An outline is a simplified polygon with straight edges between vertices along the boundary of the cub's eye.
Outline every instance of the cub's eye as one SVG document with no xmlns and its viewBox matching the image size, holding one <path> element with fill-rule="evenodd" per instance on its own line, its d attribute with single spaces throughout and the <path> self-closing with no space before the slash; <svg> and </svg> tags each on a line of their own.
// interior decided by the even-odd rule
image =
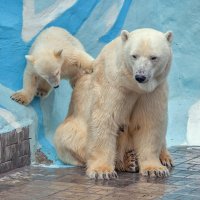
<svg viewBox="0 0 200 200">
<path fill-rule="evenodd" d="M 133 55 L 131 56 L 135 59 L 137 59 L 138 56 L 137 55 Z"/>
<path fill-rule="evenodd" d="M 150 59 L 153 61 L 157 60 L 159 58 L 155 56 L 151 56 Z"/>
</svg>

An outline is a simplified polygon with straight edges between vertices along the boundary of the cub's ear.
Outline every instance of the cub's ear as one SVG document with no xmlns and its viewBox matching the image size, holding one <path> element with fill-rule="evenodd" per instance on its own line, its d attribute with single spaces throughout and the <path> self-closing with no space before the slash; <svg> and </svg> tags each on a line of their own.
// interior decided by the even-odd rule
<svg viewBox="0 0 200 200">
<path fill-rule="evenodd" d="M 173 35 L 172 31 L 168 31 L 165 33 L 164 34 L 168 42 L 171 44 L 173 39 Z"/>
<path fill-rule="evenodd" d="M 54 56 L 58 58 L 59 56 L 60 58 L 63 51 L 63 49 L 58 49 L 60 50 L 54 50 Z"/>
<path fill-rule="evenodd" d="M 34 59 L 35 60 L 33 56 L 34 55 L 25 55 L 26 60 L 32 63 L 34 63 Z"/>
<path fill-rule="evenodd" d="M 121 38 L 123 42 L 124 40 L 124 42 L 128 40 L 129 36 L 129 32 L 126 30 L 122 30 L 121 33 Z"/>
</svg>

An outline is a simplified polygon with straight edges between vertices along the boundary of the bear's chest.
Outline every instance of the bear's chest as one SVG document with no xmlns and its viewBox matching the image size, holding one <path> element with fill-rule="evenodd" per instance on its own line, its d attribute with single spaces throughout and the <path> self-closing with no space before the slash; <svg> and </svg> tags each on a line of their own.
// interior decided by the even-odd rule
<svg viewBox="0 0 200 200">
<path fill-rule="evenodd" d="M 115 121 L 120 125 L 128 125 L 132 112 L 133 109 L 138 97 L 134 94 L 129 94 L 127 95 L 121 95 L 121 99 L 120 97 L 117 101 L 116 99 L 115 109 L 113 111 L 113 116 L 115 116 Z"/>
</svg>

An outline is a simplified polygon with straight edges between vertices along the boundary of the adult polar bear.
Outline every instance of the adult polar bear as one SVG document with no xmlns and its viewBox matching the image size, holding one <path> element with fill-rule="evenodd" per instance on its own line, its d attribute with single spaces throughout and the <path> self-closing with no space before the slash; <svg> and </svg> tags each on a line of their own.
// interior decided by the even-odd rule
<svg viewBox="0 0 200 200">
<path fill-rule="evenodd" d="M 87 175 L 92 178 L 98 177 L 108 179 L 116 176 L 115 168 L 120 169 L 126 168 L 125 152 L 135 149 L 138 159 L 140 174 L 154 176 L 164 176 L 170 174 L 166 166 L 172 165 L 172 160 L 166 148 L 165 140 L 167 124 L 167 82 L 166 78 L 170 68 L 172 56 L 171 48 L 172 36 L 172 32 L 162 33 L 153 29 L 139 29 L 130 33 L 127 31 L 122 31 L 121 36 L 117 38 L 105 46 L 94 62 L 93 66 L 94 70 L 93 74 L 84 76 L 79 79 L 73 92 L 68 115 L 64 122 L 60 125 L 56 131 L 55 138 L 55 144 L 59 157 L 63 162 L 75 165 L 82 165 L 87 164 Z M 118 134 L 121 126 L 124 129 L 123 134 Z"/>
</svg>

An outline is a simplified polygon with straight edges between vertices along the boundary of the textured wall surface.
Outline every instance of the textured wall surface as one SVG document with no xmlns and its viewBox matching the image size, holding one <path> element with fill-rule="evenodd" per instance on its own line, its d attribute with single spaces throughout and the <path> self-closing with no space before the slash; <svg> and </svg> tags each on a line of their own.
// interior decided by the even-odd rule
<svg viewBox="0 0 200 200">
<path fill-rule="evenodd" d="M 3 173 L 17 168 L 22 167 L 26 165 L 30 165 L 30 152 L 29 133 L 29 128 L 25 127 L 20 130 L 14 130 L 10 132 L 1 134 L 0 137 L 0 173 Z"/>
<path fill-rule="evenodd" d="M 27 54 L 30 47 L 37 34 L 46 27 L 53 26 L 59 26 L 65 28 L 79 39 L 83 44 L 88 52 L 95 57 L 106 43 L 110 41 L 118 35 L 123 28 L 131 31 L 137 28 L 149 27 L 157 29 L 164 32 L 168 30 L 172 30 L 174 34 L 174 40 L 173 45 L 174 57 L 169 80 L 170 89 L 168 139 L 168 146 L 185 144 L 192 145 L 200 145 L 200 83 L 199 72 L 200 58 L 199 54 L 200 50 L 200 36 L 199 32 L 200 22 L 200 0 L 170 0 L 166 1 L 156 0 L 91 0 L 87 1 L 83 0 L 31 0 L 18 1 L 6 0 L 0 0 L 0 109 L 0 134 L 25 125 L 30 125 L 31 145 L 32 150 L 39 148 L 56 164 L 60 164 L 56 156 L 55 150 L 53 146 L 52 138 L 55 130 L 58 125 L 65 117 L 70 99 L 71 89 L 67 81 L 63 81 L 60 88 L 52 92 L 48 98 L 43 100 L 36 98 L 30 106 L 26 107 L 13 102 L 9 98 L 10 94 L 22 87 L 22 80 L 25 63 L 24 55 Z"/>
</svg>

